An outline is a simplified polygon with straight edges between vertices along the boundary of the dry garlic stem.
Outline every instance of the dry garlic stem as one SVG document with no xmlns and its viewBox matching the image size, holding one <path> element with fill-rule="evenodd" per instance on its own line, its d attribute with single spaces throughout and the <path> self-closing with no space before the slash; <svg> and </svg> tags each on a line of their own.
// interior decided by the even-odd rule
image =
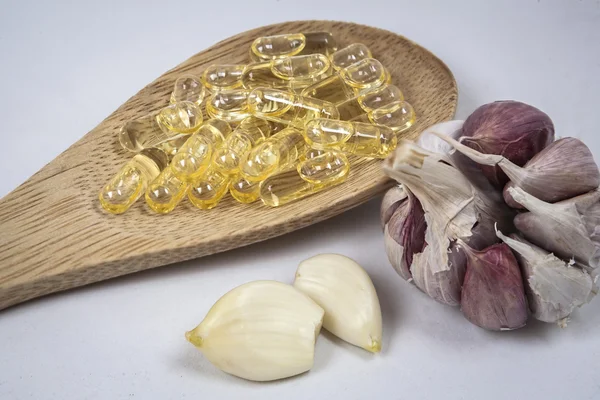
<svg viewBox="0 0 600 400">
<path fill-rule="evenodd" d="M 291 286 L 275 281 L 255 281 L 240 286 L 227 293 L 216 302 L 201 323 L 194 329 L 186 333 L 186 338 L 203 353 L 208 360 L 223 371 L 242 378 L 257 381 L 268 381 L 296 375 L 309 370 L 313 365 L 315 341 L 321 327 L 324 313 L 323 309 L 308 297 Z"/>
<path fill-rule="evenodd" d="M 550 204 L 538 199 L 519 188 L 509 188 L 508 191 L 515 201 L 521 204 L 530 211 L 516 216 L 514 220 L 516 228 L 524 234 L 527 239 L 535 244 L 560 257 L 568 259 L 572 258 L 592 269 L 600 267 L 600 189 L 558 203 Z"/>
<path fill-rule="evenodd" d="M 516 253 L 525 281 L 525 289 L 528 299 L 529 307 L 534 318 L 544 322 L 557 323 L 560 327 L 565 327 L 569 316 L 574 309 L 590 301 L 594 294 L 594 284 L 592 278 L 587 272 L 560 259 L 548 252 L 530 243 L 516 235 L 505 236 L 498 230 L 497 235 L 502 240 Z"/>
<path fill-rule="evenodd" d="M 374 287 L 371 280 L 365 270 L 358 264 L 350 258 L 335 254 L 322 254 L 310 258 L 300 263 L 293 286 L 307 295 L 325 310 L 325 315 L 322 326 L 331 333 L 347 342 L 372 352 L 377 352 L 381 351 L 382 329 L 382 319 L 379 301 Z"/>
<path fill-rule="evenodd" d="M 466 318 L 476 325 L 489 330 L 508 330 L 520 328 L 525 325 L 528 318 L 527 305 L 521 273 L 516 259 L 509 247 L 505 243 L 493 245 L 481 251 L 475 251 L 459 240 L 459 245 L 465 251 L 467 258 L 467 268 L 462 290 L 461 309 Z"/>
</svg>

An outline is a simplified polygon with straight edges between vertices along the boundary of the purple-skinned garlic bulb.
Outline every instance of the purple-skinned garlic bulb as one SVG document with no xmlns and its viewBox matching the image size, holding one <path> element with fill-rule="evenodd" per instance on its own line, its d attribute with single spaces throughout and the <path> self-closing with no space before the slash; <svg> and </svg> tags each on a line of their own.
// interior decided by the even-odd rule
<svg viewBox="0 0 600 400">
<path fill-rule="evenodd" d="M 485 329 L 496 331 L 516 329 L 525 326 L 528 316 L 528 310 L 526 297 L 519 265 L 509 246 L 505 244 L 495 244 L 480 251 L 475 250 L 460 240 L 458 243 L 466 255 L 467 261 L 467 267 L 461 294 L 461 310 L 466 318 L 474 324 Z"/>
</svg>

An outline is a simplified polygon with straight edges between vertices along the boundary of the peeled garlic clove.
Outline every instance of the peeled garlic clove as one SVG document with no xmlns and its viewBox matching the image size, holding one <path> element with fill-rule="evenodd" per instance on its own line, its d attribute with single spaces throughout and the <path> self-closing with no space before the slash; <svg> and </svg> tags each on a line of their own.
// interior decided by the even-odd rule
<svg viewBox="0 0 600 400">
<path fill-rule="evenodd" d="M 300 263 L 293 286 L 307 295 L 325 310 L 325 316 L 323 322 L 323 327 L 336 336 L 347 342 L 372 352 L 377 352 L 381 351 L 382 329 L 382 319 L 379 301 L 374 287 L 371 280 L 365 270 L 358 264 L 350 258 L 335 254 L 322 254 L 310 258 Z"/>
<path fill-rule="evenodd" d="M 551 323 L 557 323 L 562 327 L 566 326 L 566 321 L 574 309 L 590 301 L 594 294 L 594 284 L 592 278 L 587 272 L 560 259 L 548 252 L 530 243 L 516 235 L 505 236 L 498 230 L 497 236 L 513 249 L 520 264 L 525 281 L 525 289 L 527 296 L 530 310 L 535 318 L 541 321 Z"/>
<path fill-rule="evenodd" d="M 465 317 L 474 324 L 488 330 L 508 330 L 520 328 L 525 325 L 528 317 L 527 304 L 520 270 L 516 259 L 509 247 L 505 243 L 493 245 L 481 251 L 474 250 L 459 240 L 460 245 L 467 257 L 467 268 L 461 295 L 461 309 Z"/>
<path fill-rule="evenodd" d="M 289 285 L 274 281 L 254 281 L 237 287 L 224 295 L 215 303 L 201 323 L 194 329 L 186 333 L 186 338 L 203 353 L 210 362 L 223 371 L 242 378 L 255 381 L 267 381 L 289 377 L 309 370 L 313 364 L 315 340 L 322 326 L 324 310 L 307 296 Z"/>
<path fill-rule="evenodd" d="M 407 195 L 402 185 L 395 185 L 386 192 L 382 200 L 380 211 L 381 226 L 384 227 L 388 222 L 395 211 L 407 198 Z"/>
<path fill-rule="evenodd" d="M 425 223 L 424 212 L 420 203 L 412 193 L 406 189 L 404 192 L 407 197 L 397 208 L 385 226 L 384 233 L 384 242 L 387 255 L 390 262 L 394 268 L 402 278 L 408 281 L 412 279 L 410 269 L 413 259 L 413 255 L 422 251 L 424 246 L 426 225 Z"/>
<path fill-rule="evenodd" d="M 508 191 L 514 200 L 526 207 L 530 211 L 517 215 L 514 219 L 515 226 L 530 241 L 546 250 L 566 259 L 573 259 L 593 269 L 600 267 L 600 189 L 558 203 L 550 204 L 538 199 L 519 188 L 509 188 Z"/>
</svg>

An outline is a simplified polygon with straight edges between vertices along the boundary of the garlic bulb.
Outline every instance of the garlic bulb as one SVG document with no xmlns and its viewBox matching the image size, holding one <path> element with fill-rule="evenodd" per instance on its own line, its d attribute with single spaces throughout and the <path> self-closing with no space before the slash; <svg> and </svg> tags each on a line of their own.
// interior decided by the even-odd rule
<svg viewBox="0 0 600 400">
<path fill-rule="evenodd" d="M 567 259 L 573 258 L 591 269 L 600 267 L 600 189 L 557 203 L 551 204 L 538 199 L 518 187 L 507 189 L 513 199 L 530 211 L 517 215 L 514 220 L 515 226 L 528 240 L 554 254 Z"/>
<path fill-rule="evenodd" d="M 324 310 L 307 296 L 289 285 L 274 281 L 256 281 L 241 285 L 222 296 L 212 307 L 202 322 L 194 329 L 186 333 L 186 338 L 201 351 L 210 362 L 225 372 L 245 379 L 257 381 L 268 381 L 296 375 L 309 370 L 313 365 L 315 341 L 323 322 Z"/>
<path fill-rule="evenodd" d="M 512 187 L 518 187 L 537 198 L 544 201 L 553 203 L 583 194 L 598 187 L 600 183 L 600 172 L 594 161 L 592 153 L 584 143 L 575 138 L 562 138 L 552 143 L 537 154 L 522 167 L 518 166 L 502 156 L 481 153 L 446 136 L 432 133 L 451 144 L 460 152 L 480 164 L 491 166 L 498 165 L 510 179 L 505 189 L 504 198 L 511 207 L 519 208 L 521 206 L 511 198 L 508 189 Z M 574 175 L 578 179 L 573 179 Z"/>
<path fill-rule="evenodd" d="M 498 230 L 497 235 L 502 240 L 516 253 L 526 283 L 525 288 L 530 309 L 534 318 L 544 322 L 557 323 L 560 327 L 565 327 L 569 316 L 574 309 L 590 301 L 594 294 L 594 284 L 592 278 L 587 272 L 560 259 L 548 252 L 530 243 L 516 235 L 505 236 Z"/>
<path fill-rule="evenodd" d="M 425 233 L 426 227 L 424 213 L 421 204 L 411 192 L 404 188 L 403 193 L 405 197 L 401 203 L 397 206 L 388 222 L 385 224 L 384 233 L 384 242 L 387 255 L 390 262 L 398 274 L 404 279 L 408 281 L 412 281 L 412 275 L 410 271 L 410 267 L 413 261 L 413 255 L 422 251 L 425 244 Z"/>
<path fill-rule="evenodd" d="M 407 199 L 407 195 L 402 185 L 396 185 L 388 190 L 383 197 L 382 202 L 380 209 L 380 213 L 381 225 L 384 228 L 397 208 Z"/>
<path fill-rule="evenodd" d="M 508 330 L 520 328 L 525 325 L 528 317 L 527 304 L 521 274 L 518 263 L 510 249 L 506 244 L 495 244 L 481 251 L 474 250 L 459 239 L 459 244 L 467 256 L 467 268 L 462 290 L 461 310 L 467 319 L 476 325 L 489 330 Z"/>
<path fill-rule="evenodd" d="M 358 264 L 350 258 L 336 254 L 321 254 L 310 258 L 300 263 L 296 273 L 294 287 L 307 295 L 325 310 L 323 327 L 331 333 L 347 342 L 372 352 L 377 352 L 381 351 L 382 329 L 382 319 L 379 301 L 374 287 L 371 280 L 365 270 Z"/>
</svg>

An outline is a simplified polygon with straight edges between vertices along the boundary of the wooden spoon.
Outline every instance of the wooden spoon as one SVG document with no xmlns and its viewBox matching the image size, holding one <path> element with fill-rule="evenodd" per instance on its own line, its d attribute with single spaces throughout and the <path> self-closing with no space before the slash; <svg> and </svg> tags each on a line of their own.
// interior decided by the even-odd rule
<svg viewBox="0 0 600 400">
<path fill-rule="evenodd" d="M 366 44 L 391 73 L 394 83 L 402 89 L 406 98 L 415 108 L 419 120 L 405 137 L 414 138 L 424 127 L 454 117 L 457 100 L 457 89 L 455 81 L 447 66 L 427 50 L 399 35 L 380 29 L 351 23 L 327 21 L 294 21 L 258 28 L 233 36 L 190 58 L 149 84 L 90 132 L 0 201 L 0 309 L 43 295 L 155 267 L 224 251 L 274 237 L 326 219 L 363 203 L 385 190 L 392 183 L 381 173 L 379 160 L 361 160 L 353 163 L 350 176 L 344 184 L 294 203 L 275 208 L 266 207 L 259 202 L 249 205 L 238 204 L 229 196 L 213 210 L 203 211 L 196 209 L 185 201 L 168 215 L 154 215 L 141 200 L 123 215 L 110 215 L 102 210 L 97 199 L 98 191 L 131 155 L 120 147 L 116 137 L 119 128 L 127 120 L 139 117 L 166 105 L 176 78 L 183 73 L 201 74 L 205 67 L 217 63 L 247 63 L 250 43 L 259 36 L 296 32 L 331 31 L 343 46 L 357 42 Z"/>
</svg>

